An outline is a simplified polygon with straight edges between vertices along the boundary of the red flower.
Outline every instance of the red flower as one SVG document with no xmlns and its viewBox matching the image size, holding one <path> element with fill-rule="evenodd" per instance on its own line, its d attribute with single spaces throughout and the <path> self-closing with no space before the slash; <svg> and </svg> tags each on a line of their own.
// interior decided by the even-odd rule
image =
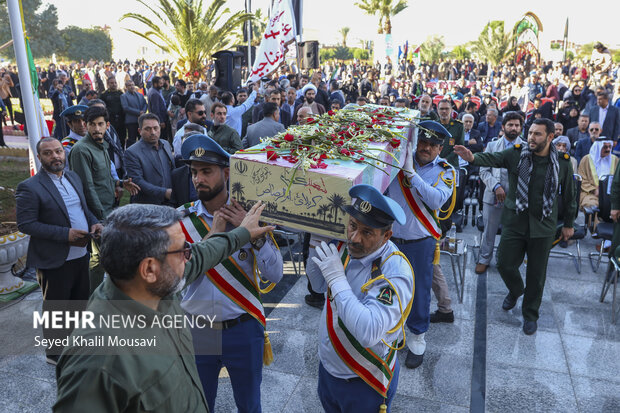
<svg viewBox="0 0 620 413">
<path fill-rule="evenodd" d="M 324 153 L 323 152 L 320 156 L 320 159 L 326 159 L 327 157 L 328 156 Z"/>
<path fill-rule="evenodd" d="M 273 150 L 274 148 L 270 146 L 268 146 L 266 147 L 267 151 L 267 159 L 271 161 L 279 158 L 279 155 Z"/>
<path fill-rule="evenodd" d="M 360 158 L 354 160 L 354 162 L 358 163 L 362 163 L 360 162 L 364 161 L 364 157 L 360 157 Z"/>
<path fill-rule="evenodd" d="M 390 143 L 390 145 L 394 148 L 398 148 L 400 145 L 401 141 L 399 139 L 395 138 L 394 137 Z"/>
<path fill-rule="evenodd" d="M 306 121 L 308 124 L 311 123 L 315 122 L 315 119 L 310 117 L 306 119 Z"/>
<path fill-rule="evenodd" d="M 329 110 L 328 113 L 328 115 L 332 116 L 336 113 L 332 110 Z"/>
<path fill-rule="evenodd" d="M 320 169 L 324 169 L 327 168 L 328 165 L 326 163 L 320 162 L 319 164 L 318 162 L 318 166 Z"/>
<path fill-rule="evenodd" d="M 286 135 L 285 133 L 284 139 L 285 141 L 292 142 L 294 140 L 294 136 L 292 134 L 288 133 Z"/>
</svg>

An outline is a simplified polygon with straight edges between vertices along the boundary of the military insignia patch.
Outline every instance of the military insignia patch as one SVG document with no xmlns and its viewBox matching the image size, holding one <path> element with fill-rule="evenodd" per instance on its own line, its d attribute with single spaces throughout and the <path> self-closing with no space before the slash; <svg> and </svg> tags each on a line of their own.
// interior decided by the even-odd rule
<svg viewBox="0 0 620 413">
<path fill-rule="evenodd" d="M 449 145 L 452 146 L 455 144 L 455 139 L 453 138 L 452 137 L 449 141 Z"/>
<path fill-rule="evenodd" d="M 385 287 L 380 290 L 380 291 L 377 297 L 377 300 L 385 305 L 392 305 L 393 303 L 394 290 L 390 287 Z"/>
<path fill-rule="evenodd" d="M 519 144 L 515 144 L 514 147 L 516 149 L 518 149 L 522 146 Z"/>
<path fill-rule="evenodd" d="M 564 154 L 564 159 L 568 160 L 570 158 L 568 154 Z"/>
</svg>

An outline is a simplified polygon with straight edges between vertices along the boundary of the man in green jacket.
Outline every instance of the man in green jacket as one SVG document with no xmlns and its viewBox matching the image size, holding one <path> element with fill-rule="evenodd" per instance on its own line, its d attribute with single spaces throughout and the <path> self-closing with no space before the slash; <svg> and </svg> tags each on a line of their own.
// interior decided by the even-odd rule
<svg viewBox="0 0 620 413">
<path fill-rule="evenodd" d="M 573 171 L 569 156 L 558 152 L 551 143 L 555 132 L 554 123 L 547 119 L 536 119 L 529 130 L 527 146 L 515 145 L 511 148 L 500 152 L 474 154 L 462 145 L 455 146 L 454 152 L 473 165 L 506 168 L 509 174 L 509 190 L 505 200 L 502 215 L 502 233 L 498 251 L 498 270 L 509 291 L 501 307 L 506 311 L 514 308 L 519 296 L 524 295 L 522 310 L 524 321 L 523 328 L 524 334 L 531 335 L 537 330 L 537 322 L 546 276 L 546 271 L 549 254 L 556 232 L 558 209 L 557 196 L 562 197 L 564 223 L 561 231 L 563 240 L 569 240 L 574 232 L 573 226 L 576 209 L 575 188 L 573 180 Z M 525 286 L 518 269 L 527 253 L 528 259 Z"/>
<path fill-rule="evenodd" d="M 437 103 L 439 117 L 439 121 L 450 134 L 451 136 L 446 135 L 441 152 L 439 156 L 449 162 L 458 172 L 459 166 L 458 156 L 453 151 L 455 145 L 464 145 L 464 130 L 462 122 L 452 118 L 452 112 L 453 110 L 450 101 L 443 99 Z"/>
<path fill-rule="evenodd" d="M 94 314 L 93 325 L 75 329 L 57 365 L 57 400 L 53 408 L 56 413 L 81 411 L 93 413 L 100 412 L 209 412 L 195 363 L 191 332 L 188 327 L 177 320 L 184 315 L 177 293 L 252 239 L 256 239 L 275 228 L 270 226 L 260 227 L 258 222 L 264 206 L 259 202 L 250 209 L 239 227 L 226 233 L 215 234 L 203 242 L 192 244 L 187 243 L 180 223 L 181 214 L 170 207 L 142 204 L 134 204 L 123 207 L 110 214 L 102 235 L 101 260 L 109 276 L 91 297 L 87 310 Z M 112 320 L 114 317 L 137 321 L 131 329 L 107 325 L 101 320 Z M 206 329 L 210 327 L 209 320 L 202 319 L 198 326 Z M 175 319 L 175 324 L 168 328 L 163 324 Z"/>
<path fill-rule="evenodd" d="M 88 134 L 74 145 L 69 153 L 69 165 L 71 170 L 77 173 L 82 181 L 87 205 L 96 218 L 102 221 L 112 212 L 117 195 L 122 191 L 123 181 L 112 177 L 111 168 L 111 163 L 108 152 L 108 144 L 104 139 L 105 132 L 109 126 L 109 118 L 107 110 L 103 107 L 97 106 L 92 106 L 85 113 L 85 117 Z M 104 271 L 99 264 L 99 256 L 97 244 L 92 242 L 92 252 L 89 265 L 90 271 L 90 291 L 92 292 L 103 280 Z M 129 178 L 128 182 L 132 187 L 139 188 L 131 183 Z"/>
<path fill-rule="evenodd" d="M 233 154 L 243 148 L 240 136 L 235 129 L 226 124 L 227 108 L 223 103 L 216 102 L 211 107 L 214 125 L 208 133 L 209 137 L 216 141 L 224 150 L 230 154 Z"/>
</svg>

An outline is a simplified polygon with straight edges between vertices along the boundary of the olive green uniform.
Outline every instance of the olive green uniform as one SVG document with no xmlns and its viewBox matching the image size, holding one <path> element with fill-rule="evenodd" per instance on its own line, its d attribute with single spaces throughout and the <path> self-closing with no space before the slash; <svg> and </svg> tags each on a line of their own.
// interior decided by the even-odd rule
<svg viewBox="0 0 620 413">
<path fill-rule="evenodd" d="M 528 209 L 519 213 L 516 212 L 516 195 L 518 183 L 518 167 L 522 146 L 518 144 L 502 152 L 488 153 L 475 153 L 472 165 L 507 168 L 509 176 L 509 188 L 502 212 L 502 233 L 498 250 L 498 270 L 510 293 L 516 298 L 524 294 L 522 313 L 525 320 L 536 321 L 539 316 L 539 310 L 545 282 L 548 257 L 557 230 L 558 202 L 557 197 L 562 196 L 564 226 L 572 229 L 576 212 L 575 186 L 573 180 L 573 169 L 569 158 L 559 153 L 558 193 L 555 199 L 552 212 L 549 216 L 542 218 L 544 185 L 547 168 L 550 161 L 549 156 L 543 157 L 532 155 L 533 168 L 528 187 Z M 519 269 L 527 252 L 528 258 L 525 287 Z"/>
<path fill-rule="evenodd" d="M 452 136 L 453 137 L 445 137 L 442 150 L 439 156 L 449 162 L 458 172 L 459 168 L 459 157 L 454 152 L 454 145 L 464 145 L 464 131 L 463 124 L 457 120 L 450 120 L 448 124 L 441 123 Z"/>
<path fill-rule="evenodd" d="M 191 333 L 189 328 L 147 328 L 108 329 L 102 328 L 75 329 L 57 365 L 57 399 L 53 412 L 72 412 L 79 411 L 91 413 L 138 412 L 209 412 L 195 362 Z M 95 327 L 101 315 L 144 316 L 149 327 L 156 317 L 160 320 L 184 314 L 176 294 L 163 298 L 156 311 L 128 297 L 108 278 L 94 291 L 87 308 L 95 314 Z M 245 228 L 238 228 L 226 233 L 216 234 L 203 242 L 192 244 L 192 259 L 186 263 L 184 275 L 188 285 L 251 240 L 249 233 Z M 151 339 L 157 337 L 157 347 L 143 348 L 100 348 L 74 346 L 72 340 L 73 335 L 89 338 L 104 336 L 106 342 L 108 335 L 134 339 Z"/>
</svg>

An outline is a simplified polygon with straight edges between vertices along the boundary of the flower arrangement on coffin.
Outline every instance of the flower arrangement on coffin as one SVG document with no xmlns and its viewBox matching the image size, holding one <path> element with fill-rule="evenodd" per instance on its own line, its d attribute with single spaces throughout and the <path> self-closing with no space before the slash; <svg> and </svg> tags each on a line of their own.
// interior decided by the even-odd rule
<svg viewBox="0 0 620 413">
<path fill-rule="evenodd" d="M 295 170 L 292 180 L 299 169 L 305 172 L 310 169 L 324 169 L 328 167 L 326 160 L 345 160 L 368 164 L 383 171 L 387 163 L 378 157 L 377 151 L 389 154 L 395 161 L 394 167 L 399 168 L 397 159 L 391 151 L 369 146 L 372 142 L 387 142 L 395 150 L 399 148 L 404 138 L 402 129 L 411 125 L 416 118 L 405 116 L 391 108 L 372 106 L 363 106 L 343 109 L 336 112 L 330 111 L 322 115 L 306 119 L 307 124 L 292 126 L 275 136 L 263 140 L 265 147 L 242 150 L 243 153 L 266 153 L 267 160 L 274 161 L 280 157 L 291 163 Z"/>
</svg>

